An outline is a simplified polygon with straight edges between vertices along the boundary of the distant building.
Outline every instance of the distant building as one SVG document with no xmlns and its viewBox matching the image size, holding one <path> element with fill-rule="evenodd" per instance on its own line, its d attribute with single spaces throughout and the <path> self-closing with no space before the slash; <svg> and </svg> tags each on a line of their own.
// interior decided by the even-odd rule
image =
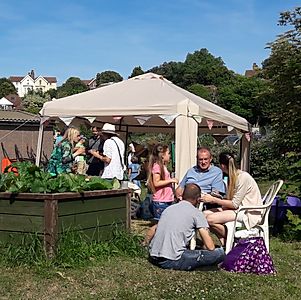
<svg viewBox="0 0 301 300">
<path fill-rule="evenodd" d="M 24 97 L 29 91 L 42 91 L 43 93 L 51 89 L 57 89 L 57 81 L 56 77 L 40 76 L 36 77 L 33 69 L 25 76 L 12 76 L 8 78 L 12 82 L 16 89 L 18 94 L 20 97 Z"/>
<path fill-rule="evenodd" d="M 85 80 L 80 80 L 91 90 L 96 88 L 96 78 L 91 78 L 93 79 Z"/>
<path fill-rule="evenodd" d="M 252 70 L 246 70 L 245 72 L 245 76 L 248 77 L 253 77 L 257 75 L 261 69 L 260 69 L 256 63 L 253 63 L 252 68 Z"/>
<path fill-rule="evenodd" d="M 9 100 L 9 101 L 13 103 L 13 109 L 17 109 L 18 110 L 22 108 L 21 105 L 21 97 L 20 99 L 19 95 L 15 94 L 10 94 L 5 97 L 5 98 Z"/>
</svg>

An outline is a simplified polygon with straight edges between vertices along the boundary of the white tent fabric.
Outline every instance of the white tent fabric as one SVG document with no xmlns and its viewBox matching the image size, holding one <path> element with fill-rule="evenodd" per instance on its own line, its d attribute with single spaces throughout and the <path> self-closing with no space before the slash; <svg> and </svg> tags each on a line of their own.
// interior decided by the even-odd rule
<svg viewBox="0 0 301 300">
<path fill-rule="evenodd" d="M 250 132 L 250 125 L 245 119 L 234 114 L 175 85 L 161 76 L 153 73 L 147 73 L 124 81 L 89 91 L 59 99 L 45 103 L 40 113 L 42 116 L 63 118 L 72 117 L 96 117 L 96 121 L 101 122 L 109 122 L 118 125 L 117 129 L 129 132 L 148 132 L 152 131 L 163 132 L 175 130 L 176 158 L 176 174 L 178 178 L 182 177 L 188 168 L 195 164 L 198 130 L 208 131 L 207 121 L 212 120 L 214 125 L 210 132 L 215 133 L 223 133 L 228 134 L 228 129 L 231 128 L 244 132 Z"/>
</svg>

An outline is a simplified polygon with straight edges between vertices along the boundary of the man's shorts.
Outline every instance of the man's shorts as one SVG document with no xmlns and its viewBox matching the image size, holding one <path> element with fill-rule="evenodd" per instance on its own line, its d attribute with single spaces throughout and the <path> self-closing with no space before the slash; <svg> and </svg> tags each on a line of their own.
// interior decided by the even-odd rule
<svg viewBox="0 0 301 300">
<path fill-rule="evenodd" d="M 162 202 L 154 201 L 152 202 L 153 206 L 153 210 L 154 220 L 158 220 L 157 221 L 160 219 L 161 215 L 165 209 L 174 203 L 173 201 L 167 202 Z"/>
</svg>

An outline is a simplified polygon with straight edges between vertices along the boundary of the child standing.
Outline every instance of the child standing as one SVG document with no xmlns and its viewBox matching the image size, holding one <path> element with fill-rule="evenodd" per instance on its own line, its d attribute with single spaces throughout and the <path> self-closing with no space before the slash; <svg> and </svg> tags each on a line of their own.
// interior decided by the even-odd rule
<svg viewBox="0 0 301 300">
<path fill-rule="evenodd" d="M 137 156 L 132 156 L 131 160 L 131 164 L 129 164 L 128 169 L 128 173 L 130 181 L 132 182 L 141 188 L 141 184 L 140 180 L 135 180 L 134 178 L 138 176 L 140 173 L 140 167 L 139 160 Z"/>
<path fill-rule="evenodd" d="M 148 181 L 148 185 L 153 195 L 153 203 L 154 219 L 157 223 L 161 216 L 164 210 L 172 204 L 174 200 L 173 185 L 174 183 L 178 184 L 178 179 L 174 178 L 171 178 L 170 174 L 166 167 L 169 162 L 170 158 L 170 154 L 168 146 L 159 144 L 154 146 L 154 147 L 150 156 L 149 163 Z M 148 244 L 154 235 L 158 224 L 154 224 L 148 231 L 145 238 L 144 244 Z"/>
<path fill-rule="evenodd" d="M 85 151 L 84 153 L 75 157 L 75 162 L 77 166 L 76 174 L 78 174 L 85 175 L 87 167 L 85 158 L 86 154 Z M 86 139 L 84 136 L 80 136 L 80 138 L 78 142 L 75 146 L 74 151 L 76 151 L 81 148 L 85 150 L 85 147 Z"/>
</svg>

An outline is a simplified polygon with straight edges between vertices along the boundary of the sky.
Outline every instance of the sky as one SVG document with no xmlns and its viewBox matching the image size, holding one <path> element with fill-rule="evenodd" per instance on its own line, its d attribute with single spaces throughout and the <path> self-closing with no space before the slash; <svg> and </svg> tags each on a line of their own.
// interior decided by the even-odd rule
<svg viewBox="0 0 301 300">
<path fill-rule="evenodd" d="M 0 77 L 24 76 L 34 68 L 36 76 L 56 76 L 59 86 L 71 76 L 89 80 L 105 70 L 117 71 L 126 80 L 135 66 L 141 66 L 144 71 L 168 61 L 184 61 L 187 54 L 205 48 L 216 57 L 221 57 L 227 67 L 237 73 L 242 74 L 255 62 L 260 66 L 263 60 L 269 56 L 269 50 L 265 48 L 267 43 L 275 40 L 276 35 L 290 28 L 277 26 L 280 12 L 292 9 L 300 5 L 300 1 L 289 0 L 139 0 L 26 0 L 0 0 Z"/>
</svg>

